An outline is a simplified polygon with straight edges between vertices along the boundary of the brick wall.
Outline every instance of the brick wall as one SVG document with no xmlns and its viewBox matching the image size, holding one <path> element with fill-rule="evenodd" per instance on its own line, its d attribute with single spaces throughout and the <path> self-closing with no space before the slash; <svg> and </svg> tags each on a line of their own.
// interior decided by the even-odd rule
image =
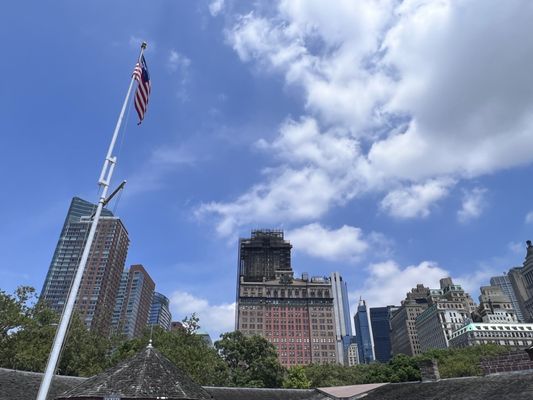
<svg viewBox="0 0 533 400">
<path fill-rule="evenodd" d="M 482 358 L 480 362 L 480 366 L 485 375 L 498 373 L 518 371 L 533 370 L 533 362 L 525 351 L 521 350 L 522 351 L 514 351 L 494 357 L 486 358 Z"/>
</svg>

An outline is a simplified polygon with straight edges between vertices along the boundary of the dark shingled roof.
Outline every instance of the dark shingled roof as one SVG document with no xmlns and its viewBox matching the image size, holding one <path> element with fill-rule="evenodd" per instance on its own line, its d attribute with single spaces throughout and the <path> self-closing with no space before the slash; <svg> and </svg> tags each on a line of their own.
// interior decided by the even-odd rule
<svg viewBox="0 0 533 400">
<path fill-rule="evenodd" d="M 390 384 L 378 388 L 365 395 L 364 400 L 397 400 L 401 399 L 412 400 L 500 400 L 505 399 L 520 400 L 533 399 L 533 374 L 529 371 L 501 374 L 503 375 L 490 375 L 482 377 L 476 377 L 445 379 L 437 381 Z"/>
<path fill-rule="evenodd" d="M 151 346 L 148 347 L 131 358 L 122 362 L 98 375 L 90 378 L 78 386 L 57 397 L 57 399 L 100 399 L 106 397 L 115 396 L 124 399 L 152 399 L 163 398 L 171 400 L 178 399 L 203 400 L 211 399 L 211 395 L 199 385 L 194 382 L 168 359 Z"/>
<path fill-rule="evenodd" d="M 35 400 L 43 375 L 42 373 L 22 371 L 0 368 L 0 400 Z M 54 399 L 57 395 L 78 385 L 87 379 L 85 378 L 55 375 L 49 393 L 49 399 Z"/>
<path fill-rule="evenodd" d="M 217 387 L 203 387 L 217 400 L 330 400 L 331 398 L 319 392 L 315 389 L 276 389 L 254 388 Z"/>
</svg>

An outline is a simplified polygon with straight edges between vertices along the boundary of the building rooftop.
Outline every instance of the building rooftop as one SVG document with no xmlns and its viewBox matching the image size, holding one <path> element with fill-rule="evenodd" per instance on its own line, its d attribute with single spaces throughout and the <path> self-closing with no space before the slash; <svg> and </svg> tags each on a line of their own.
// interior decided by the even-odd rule
<svg viewBox="0 0 533 400">
<path fill-rule="evenodd" d="M 102 399 L 110 397 L 124 399 L 183 399 L 198 400 L 211 399 L 212 397 L 207 391 L 197 384 L 157 350 L 150 345 L 135 356 L 120 363 L 114 367 L 86 380 L 81 384 L 61 395 L 56 399 Z"/>
</svg>

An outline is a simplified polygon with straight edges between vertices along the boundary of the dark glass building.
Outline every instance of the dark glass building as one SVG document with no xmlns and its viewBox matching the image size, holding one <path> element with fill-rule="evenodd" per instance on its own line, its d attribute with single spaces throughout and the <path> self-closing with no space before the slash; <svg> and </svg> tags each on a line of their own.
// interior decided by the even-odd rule
<svg viewBox="0 0 533 400">
<path fill-rule="evenodd" d="M 75 309 L 87 328 L 98 332 L 103 335 L 109 334 L 113 311 L 129 244 L 128 234 L 120 219 L 113 216 L 111 212 L 104 209 L 98 225 L 78 292 Z M 95 205 L 76 197 L 72 201 L 40 296 L 50 307 L 58 313 L 62 312 L 83 252 L 92 221 L 91 216 L 95 209 Z"/>
<path fill-rule="evenodd" d="M 372 330 L 372 335 L 374 343 L 374 351 L 376 360 L 383 363 L 388 362 L 392 356 L 391 349 L 390 326 L 390 317 L 394 311 L 398 310 L 399 307 L 395 306 L 370 308 L 370 318 Z"/>
<path fill-rule="evenodd" d="M 169 299 L 165 296 L 158 292 L 154 292 L 151 307 L 150 314 L 148 322 L 149 325 L 157 325 L 161 327 L 166 330 L 170 330 L 172 316 L 171 315 L 169 307 Z"/>
<path fill-rule="evenodd" d="M 365 300 L 360 300 L 357 310 L 357 312 L 354 317 L 356 336 L 356 340 L 358 348 L 359 358 L 359 363 L 364 364 L 368 364 L 374 361 L 374 355 L 367 308 Z"/>
<path fill-rule="evenodd" d="M 132 265 L 129 270 L 123 272 L 114 310 L 112 324 L 114 331 L 125 335 L 130 338 L 141 336 L 148 322 L 149 314 L 150 314 L 155 285 L 149 274 L 141 264 L 137 265 Z"/>
<path fill-rule="evenodd" d="M 91 216 L 96 210 L 97 205 L 77 197 L 74 197 L 71 202 L 60 235 L 50 266 L 41 291 L 41 296 L 49 291 L 52 277 L 61 267 L 61 266 L 58 260 L 65 247 L 70 243 L 66 243 L 65 236 L 69 224 L 75 222 L 79 222 L 81 217 L 85 216 L 86 217 Z M 62 305 L 60 308 L 55 304 L 59 301 L 66 299 L 66 295 L 57 292 L 57 302 L 53 295 L 49 295 L 48 299 L 52 307 L 59 313 L 62 311 Z M 101 213 L 101 216 L 113 216 L 112 212 L 104 208 Z"/>
</svg>

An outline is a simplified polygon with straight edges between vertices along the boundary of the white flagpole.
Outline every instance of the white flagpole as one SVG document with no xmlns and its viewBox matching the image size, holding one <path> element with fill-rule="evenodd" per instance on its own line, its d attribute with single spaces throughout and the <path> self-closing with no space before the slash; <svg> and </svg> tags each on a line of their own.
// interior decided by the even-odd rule
<svg viewBox="0 0 533 400">
<path fill-rule="evenodd" d="M 114 148 L 122 122 L 127 106 L 135 79 L 133 75 L 120 113 L 98 182 L 102 190 L 82 255 L 75 277 L 70 290 L 67 302 L 64 308 L 54 340 L 43 379 L 41 383 L 36 400 L 46 400 L 50 388 L 51 382 L 59 360 L 60 353 L 64 343 L 71 316 L 73 311 L 79 288 L 90 252 L 91 247 L 104 203 L 106 199 L 107 193 L 117 159 L 113 154 Z M 142 55 L 147 46 L 144 41 L 141 45 L 141 49 L 138 61 L 140 63 Z"/>
</svg>

